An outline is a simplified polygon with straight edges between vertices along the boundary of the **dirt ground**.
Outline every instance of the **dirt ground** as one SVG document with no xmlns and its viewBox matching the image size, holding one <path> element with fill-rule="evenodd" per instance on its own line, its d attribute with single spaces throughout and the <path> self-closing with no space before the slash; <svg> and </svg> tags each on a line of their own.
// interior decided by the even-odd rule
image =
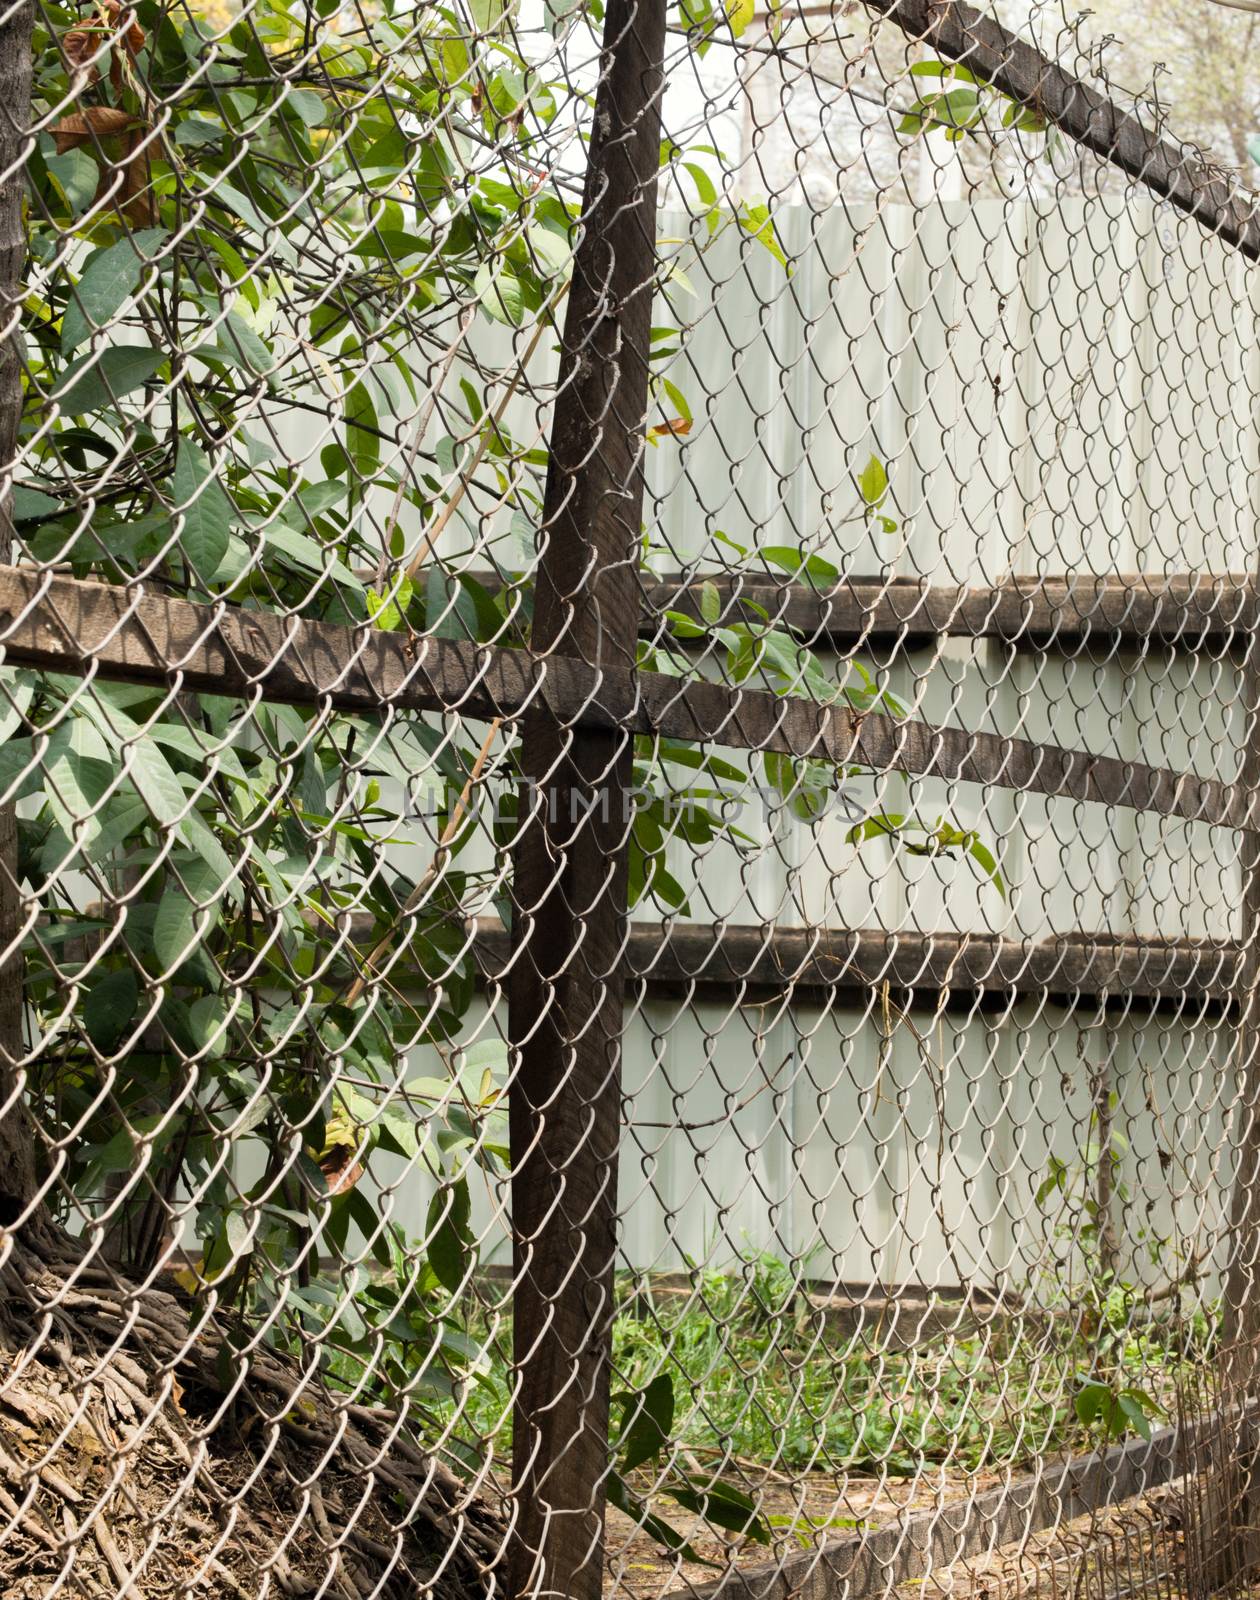
<svg viewBox="0 0 1260 1600">
<path fill-rule="evenodd" d="M 856 1535 L 891 1523 L 900 1515 L 954 1502 L 996 1486 L 1002 1481 L 999 1475 L 979 1473 L 952 1479 L 838 1478 L 833 1472 L 765 1481 L 757 1490 L 750 1481 L 737 1485 L 757 1500 L 763 1516 L 774 1522 L 784 1553 Z M 605 1588 L 606 1595 L 646 1600 L 710 1583 L 731 1564 L 760 1565 L 775 1559 L 775 1547 L 752 1542 L 720 1539 L 700 1518 L 682 1511 L 664 1496 L 652 1499 L 650 1508 L 687 1537 L 696 1554 L 713 1564 L 681 1560 L 666 1551 L 622 1513 L 609 1509 L 607 1525 L 607 1559 L 612 1570 Z"/>
<path fill-rule="evenodd" d="M 1134 1600 L 1196 1600 L 1204 1586 L 1194 1579 L 1205 1555 L 1193 1497 L 1189 1503 L 1180 1480 L 1128 1502 L 1033 1535 L 899 1586 L 899 1600 Z M 999 1475 L 974 1474 L 945 1481 L 850 1479 L 839 1489 L 834 1475 L 817 1474 L 793 1483 L 766 1483 L 759 1497 L 763 1512 L 784 1535 L 778 1550 L 761 1544 L 722 1542 L 697 1518 L 682 1513 L 665 1498 L 652 1502 L 652 1508 L 690 1538 L 697 1554 L 716 1564 L 678 1560 L 641 1532 L 627 1516 L 610 1511 L 608 1523 L 609 1576 L 604 1594 L 624 1600 L 658 1600 L 670 1594 L 687 1595 L 721 1577 L 723 1570 L 761 1566 L 797 1551 L 893 1526 L 904 1516 L 965 1500 L 1001 1483 Z M 1234 1584 L 1225 1588 L 1232 1595 L 1260 1595 L 1260 1589 Z"/>
</svg>

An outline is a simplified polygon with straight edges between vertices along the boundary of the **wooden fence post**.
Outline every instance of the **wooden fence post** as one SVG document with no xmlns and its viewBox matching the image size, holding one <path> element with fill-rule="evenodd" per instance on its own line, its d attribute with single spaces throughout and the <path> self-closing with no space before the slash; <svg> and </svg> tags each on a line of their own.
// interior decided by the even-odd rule
<svg viewBox="0 0 1260 1600">
<path fill-rule="evenodd" d="M 620 1112 L 621 953 L 624 946 L 634 740 L 628 732 L 567 729 L 541 709 L 523 718 L 519 828 L 514 869 L 513 967 L 509 982 L 509 1022 L 514 1071 L 510 1094 L 514 1252 L 514 1340 L 513 1531 L 506 1579 L 513 1600 L 598 1600 L 602 1584 Z M 574 260 L 552 431 L 531 644 L 535 655 L 563 654 L 624 671 L 635 663 L 641 591 L 638 576 L 653 288 L 656 266 L 656 204 L 666 0 L 608 0 L 584 196 L 583 231 Z"/>
<path fill-rule="evenodd" d="M 13 541 L 12 502 L 13 472 L 23 405 L 23 351 L 20 323 L 27 252 L 23 206 L 26 184 L 25 169 L 31 104 L 33 4 L 10 8 L 0 26 L 0 173 L 8 174 L 0 185 L 0 563 L 11 561 Z M 22 917 L 16 802 L 0 807 L 0 1225 L 9 1226 L 27 1212 L 36 1191 L 35 1140 L 16 1066 L 23 1054 L 22 957 L 20 943 Z"/>
<path fill-rule="evenodd" d="M 1255 1364 L 1254 1347 L 1260 1347 L 1260 831 L 1243 832 L 1240 843 L 1241 919 L 1238 937 L 1243 948 L 1238 977 L 1237 1071 L 1242 1084 L 1239 1107 L 1241 1136 L 1229 1210 L 1229 1247 L 1223 1308 L 1225 1342 L 1232 1352 L 1233 1380 L 1245 1388 L 1250 1387 Z M 1244 746 L 1238 786 L 1255 794 L 1260 788 L 1260 661 L 1260 632 L 1251 631 L 1247 661 L 1240 675 L 1240 702 L 1244 718 Z"/>
<path fill-rule="evenodd" d="M 1260 1559 L 1260 1538 L 1257 1534 L 1258 1501 L 1254 1443 L 1246 1416 L 1248 1397 L 1254 1396 L 1260 1355 L 1260 831 L 1244 832 L 1240 842 L 1241 920 L 1238 937 L 1243 950 L 1238 973 L 1237 1073 L 1241 1135 L 1228 1215 L 1229 1251 L 1223 1297 L 1223 1333 L 1222 1408 L 1238 1433 L 1224 1445 L 1234 1471 L 1226 1481 L 1230 1492 L 1217 1508 L 1219 1526 L 1209 1527 L 1206 1533 L 1212 1560 L 1208 1576 L 1215 1587 L 1227 1587 L 1255 1570 Z M 1240 679 L 1240 701 L 1244 718 L 1244 747 L 1238 786 L 1254 794 L 1260 787 L 1260 631 L 1249 629 L 1248 653 Z"/>
</svg>

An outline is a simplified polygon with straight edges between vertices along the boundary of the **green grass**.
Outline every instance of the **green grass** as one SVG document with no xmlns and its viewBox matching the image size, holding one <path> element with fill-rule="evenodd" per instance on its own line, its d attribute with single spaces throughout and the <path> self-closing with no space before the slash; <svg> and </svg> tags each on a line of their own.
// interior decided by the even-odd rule
<svg viewBox="0 0 1260 1600">
<path fill-rule="evenodd" d="M 735 1460 L 783 1471 L 846 1471 L 911 1475 L 926 1465 L 971 1470 L 1026 1466 L 1044 1454 L 1093 1448 L 1099 1438 L 1076 1418 L 1075 1397 L 1099 1372 L 1099 1334 L 1073 1329 L 1065 1319 L 1013 1319 L 967 1335 L 936 1335 L 912 1351 L 884 1351 L 888 1331 L 875 1317 L 848 1334 L 808 1305 L 783 1264 L 765 1258 L 738 1274 L 698 1274 L 691 1295 L 662 1294 L 621 1284 L 624 1311 L 614 1329 L 615 1390 L 641 1391 L 662 1372 L 671 1375 L 675 1394 L 675 1440 L 702 1460 Z M 1210 1332 L 1201 1318 L 1196 1325 L 1151 1325 L 1114 1340 L 1113 1382 L 1142 1390 L 1164 1411 L 1170 1408 L 1177 1375 L 1200 1354 Z M 505 1449 L 510 1390 L 502 1360 L 492 1356 L 489 1371 L 470 1387 L 458 1431 L 485 1438 L 497 1432 L 495 1451 Z"/>
<path fill-rule="evenodd" d="M 669 1292 L 625 1278 L 617 1287 L 622 1310 L 614 1327 L 614 1391 L 642 1391 L 662 1374 L 669 1374 L 675 1395 L 673 1441 L 704 1465 L 734 1463 L 782 1472 L 851 1472 L 908 1476 L 929 1468 L 970 1471 L 1025 1468 L 1041 1455 L 1095 1448 L 1102 1438 L 1076 1416 L 1076 1399 L 1085 1385 L 1098 1379 L 1148 1395 L 1155 1424 L 1171 1409 L 1177 1378 L 1209 1349 L 1214 1332 L 1205 1317 L 1182 1319 L 1170 1308 L 1166 1322 L 1134 1326 L 1131 1305 L 1118 1309 L 1114 1325 L 1102 1330 L 1076 1326 L 1066 1317 L 1007 1318 L 982 1330 L 933 1336 L 912 1350 L 886 1350 L 890 1330 L 874 1313 L 854 1332 L 811 1306 L 787 1265 L 765 1256 L 731 1273 L 695 1273 L 690 1293 Z M 352 1386 L 363 1377 L 364 1357 L 373 1348 L 388 1366 L 381 1394 L 422 1370 L 428 1375 L 416 1393 L 418 1410 L 463 1455 L 481 1457 L 489 1447 L 500 1460 L 510 1449 L 510 1321 L 490 1313 L 495 1288 L 487 1285 L 484 1302 L 445 1308 L 446 1349 L 434 1358 L 433 1319 L 411 1318 L 422 1337 L 401 1347 L 381 1347 L 375 1339 L 330 1353 L 329 1373 Z M 477 1363 L 461 1362 L 460 1351 L 483 1352 Z"/>
</svg>

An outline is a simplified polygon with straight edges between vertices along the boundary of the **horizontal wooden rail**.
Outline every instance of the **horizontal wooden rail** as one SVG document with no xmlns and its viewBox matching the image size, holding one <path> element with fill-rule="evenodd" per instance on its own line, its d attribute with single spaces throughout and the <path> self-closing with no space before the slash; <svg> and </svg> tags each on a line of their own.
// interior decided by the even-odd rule
<svg viewBox="0 0 1260 1600">
<path fill-rule="evenodd" d="M 960 62 L 1014 100 L 1039 112 L 1070 138 L 1163 197 L 1251 259 L 1260 259 L 1260 200 L 1186 150 L 1147 131 L 1137 118 L 992 18 L 960 0 L 864 0 L 868 7 L 888 17 L 910 37 L 945 57 Z"/>
<path fill-rule="evenodd" d="M 1245 576 L 1205 574 L 1017 577 L 989 586 L 935 585 L 908 578 L 853 577 L 831 587 L 756 574 L 670 575 L 645 585 L 645 614 L 640 630 L 651 637 L 661 626 L 661 614 L 671 609 L 699 619 L 702 587 L 707 583 L 716 587 L 724 621 L 762 622 L 764 612 L 776 624 L 788 626 L 814 646 L 844 651 L 871 645 L 928 646 L 943 636 L 1000 641 L 1017 648 L 1074 648 L 1089 642 L 1109 650 L 1167 646 L 1206 649 L 1248 644 L 1260 621 L 1260 586 Z"/>
<path fill-rule="evenodd" d="M 886 931 L 675 923 L 667 932 L 654 922 L 631 923 L 625 955 L 626 976 L 651 988 L 739 990 L 818 996 L 863 995 L 882 983 L 932 999 L 947 990 L 968 1004 L 980 992 L 1004 1001 L 1023 996 L 1050 995 L 1060 999 L 1098 1001 L 1136 997 L 1193 1004 L 1230 1001 L 1240 981 L 1245 956 L 1240 946 L 1227 942 L 1146 939 L 1081 933 L 1023 942 L 985 933 L 890 933 Z M 475 931 L 474 955 L 484 978 L 502 979 L 511 960 L 510 939 L 501 923 L 479 919 Z"/>
<path fill-rule="evenodd" d="M 780 1554 L 775 1560 L 731 1568 L 712 1582 L 669 1590 L 666 1599 L 720 1600 L 865 1600 L 868 1596 L 890 1594 L 903 1584 L 945 1572 L 957 1562 L 985 1558 L 1028 1537 L 1151 1491 L 1186 1472 L 1199 1440 L 1216 1430 L 1227 1440 L 1237 1428 L 1250 1442 L 1256 1432 L 1254 1416 L 1224 1426 L 1218 1413 L 1177 1426 L 1155 1430 L 1150 1439 L 1134 1438 L 1100 1451 L 1047 1464 L 1032 1474 L 930 1509 L 906 1513 L 869 1532 L 842 1535 L 812 1548 Z"/>
<path fill-rule="evenodd" d="M 114 586 L 0 566 L 0 646 L 6 662 L 276 701 L 360 709 L 395 708 L 514 720 L 531 706 L 543 706 L 564 727 L 616 728 L 733 748 L 821 758 L 836 764 L 934 777 L 1146 811 L 1233 828 L 1254 828 L 1260 808 L 1255 794 L 1213 779 L 990 733 L 943 727 L 738 687 L 653 673 L 597 672 L 581 661 L 453 640 L 338 626 L 220 604 L 196 604 L 152 590 Z"/>
</svg>

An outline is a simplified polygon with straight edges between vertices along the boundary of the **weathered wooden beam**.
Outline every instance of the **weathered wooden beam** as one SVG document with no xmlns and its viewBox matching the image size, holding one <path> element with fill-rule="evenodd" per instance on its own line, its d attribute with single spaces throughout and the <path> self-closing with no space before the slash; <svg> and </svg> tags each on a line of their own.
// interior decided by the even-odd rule
<svg viewBox="0 0 1260 1600">
<path fill-rule="evenodd" d="M 1145 1493 L 1183 1474 L 1188 1454 L 1200 1437 L 1215 1430 L 1228 1434 L 1215 1415 L 1155 1431 L 1150 1439 L 1135 1438 L 1094 1453 L 1046 1464 L 1034 1473 L 955 1502 L 900 1516 L 881 1527 L 794 1552 L 785 1550 L 772 1561 L 732 1567 L 709 1583 L 670 1590 L 666 1598 L 686 1595 L 689 1600 L 818 1600 L 866 1600 L 870 1596 L 892 1594 L 899 1586 L 947 1570 L 959 1562 L 983 1558 L 1036 1534 Z M 1255 1437 L 1255 1417 L 1237 1418 L 1232 1425 Z"/>
<path fill-rule="evenodd" d="M 1256 828 L 1260 804 L 1252 787 L 1000 735 L 932 725 L 748 688 L 627 670 L 623 667 L 430 637 L 413 638 L 372 628 L 352 629 L 221 605 L 197 605 L 166 595 L 0 567 L 0 647 L 6 661 L 64 671 L 92 671 L 104 678 L 343 708 L 452 712 L 480 719 L 518 719 L 535 707 L 562 729 L 620 730 L 747 750 L 763 750 L 1109 805 L 1237 828 Z"/>
<path fill-rule="evenodd" d="M 991 17 L 961 0 L 863 0 L 866 5 L 896 23 L 909 38 L 963 65 L 1017 102 L 1037 111 L 1066 135 L 1193 217 L 1201 226 L 1252 259 L 1260 259 L 1260 224 L 1257 198 L 1182 147 L 1162 139 L 1144 128 L 1138 119 Z"/>
<path fill-rule="evenodd" d="M 1228 1256 L 1222 1300 L 1225 1384 L 1236 1395 L 1255 1393 L 1260 1356 L 1260 833 L 1244 834 L 1240 854 L 1243 949 L 1247 955 L 1240 975 L 1236 1065 L 1237 1101 L 1233 1109 L 1235 1162 L 1229 1203 Z M 1200 1586 L 1219 1593 L 1253 1577 L 1260 1565 L 1260 1476 L 1254 1456 L 1242 1458 L 1235 1464 L 1241 1475 L 1227 1503 L 1218 1502 L 1213 1511 L 1219 1525 L 1206 1530 L 1216 1558 Z M 1247 656 L 1240 698 L 1246 721 L 1240 784 L 1260 788 L 1260 656 L 1254 643 Z"/>
<path fill-rule="evenodd" d="M 621 1124 L 622 940 L 627 912 L 635 743 L 625 716 L 574 726 L 535 696 L 521 718 L 520 786 L 511 893 L 513 961 L 509 981 L 513 1404 L 511 1518 L 506 1580 L 508 1600 L 600 1600 L 603 1590 Z M 598 681 L 610 671 L 632 694 L 638 635 L 638 581 L 651 352 L 651 309 L 657 274 L 656 219 L 667 0 L 607 0 L 577 248 L 574 257 L 550 437 L 530 644 L 545 673 L 564 655 Z"/>
<path fill-rule="evenodd" d="M 789 996 L 807 1006 L 865 1004 L 871 990 L 887 982 L 906 1004 L 937 1009 L 945 996 L 952 1009 L 975 1010 L 978 998 L 1004 1008 L 1023 998 L 1049 998 L 1057 1004 L 1126 1006 L 1137 999 L 1194 1013 L 1240 1004 L 1239 988 L 1247 957 L 1246 946 L 1230 940 L 1164 939 L 1084 931 L 1025 941 L 983 932 L 922 933 L 677 922 L 666 930 L 655 921 L 633 921 L 627 929 L 622 956 L 623 980 L 656 992 L 728 999 L 730 993 Z M 481 981 L 501 983 L 512 966 L 512 944 L 501 921 L 478 917 L 472 925 L 472 952 Z M 351 923 L 352 937 L 363 944 L 373 940 L 375 924 L 369 916 L 357 913 Z M 392 981 L 407 983 L 404 969 Z"/>
<path fill-rule="evenodd" d="M 9 562 L 13 545 L 13 473 L 23 411 L 25 362 L 22 311 L 26 293 L 27 231 L 24 212 L 27 190 L 27 167 L 34 144 L 30 133 L 35 5 L 26 3 L 9 7 L 0 23 L 0 220 L 0 561 Z M 23 892 L 16 802 L 0 807 L 0 1226 L 12 1230 L 36 1210 L 38 1138 L 26 1103 L 25 1073 L 20 1067 L 27 1048 L 24 1041 Z M 6 1258 L 15 1233 L 7 1233 L 0 1249 Z"/>
<path fill-rule="evenodd" d="M 847 653 L 862 647 L 922 648 L 943 637 L 1001 641 L 1015 648 L 1072 650 L 1086 644 L 1110 651 L 1174 647 L 1202 650 L 1242 646 L 1260 622 L 1260 585 L 1243 575 L 1185 573 L 1169 575 L 1079 575 L 1014 577 L 990 586 L 935 585 L 908 578 L 853 577 L 829 586 L 759 574 L 668 575 L 645 585 L 645 607 L 640 631 L 649 636 L 660 630 L 662 614 L 671 609 L 698 620 L 701 590 L 706 582 L 716 588 L 724 621 L 761 622 L 765 613 L 776 625 L 789 627 L 813 647 Z"/>
<path fill-rule="evenodd" d="M 634 922 L 629 926 L 622 960 L 625 979 L 654 988 L 790 993 L 806 1002 L 844 1002 L 884 983 L 934 1006 L 945 990 L 967 1005 L 980 993 L 1008 1002 L 1024 996 L 1049 996 L 1072 1003 L 1126 1002 L 1135 998 L 1164 1001 L 1196 1010 L 1206 1002 L 1228 1002 L 1235 996 L 1246 953 L 1240 945 L 1227 941 L 1150 939 L 1081 932 L 1033 941 L 1020 941 L 986 933 L 891 933 L 884 930 L 840 930 L 712 924 L 675 924 L 666 931 L 654 922 Z M 501 923 L 478 920 L 473 953 L 485 978 L 499 980 L 511 967 L 511 945 Z"/>
</svg>

